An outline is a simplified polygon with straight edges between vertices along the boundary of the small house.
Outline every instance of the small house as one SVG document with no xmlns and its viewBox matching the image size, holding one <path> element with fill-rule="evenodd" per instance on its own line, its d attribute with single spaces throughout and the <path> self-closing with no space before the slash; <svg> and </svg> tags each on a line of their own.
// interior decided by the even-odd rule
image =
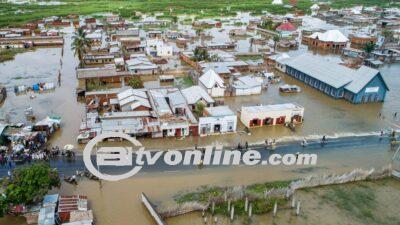
<svg viewBox="0 0 400 225">
<path fill-rule="evenodd" d="M 199 86 L 200 86 L 206 90 L 208 94 L 209 94 L 213 97 L 223 97 L 225 92 L 226 88 L 224 84 L 224 81 L 214 70 L 210 69 L 207 72 L 202 75 L 199 79 Z"/>
<path fill-rule="evenodd" d="M 197 85 L 184 89 L 181 90 L 182 94 L 185 98 L 187 103 L 193 111 L 194 110 L 195 110 L 198 104 L 202 104 L 207 107 L 211 107 L 214 106 L 215 102 L 209 94 L 204 89 Z"/>
<path fill-rule="evenodd" d="M 121 111 L 150 111 L 151 107 L 146 91 L 142 89 L 134 89 L 130 88 L 117 94 L 119 105 Z"/>
<path fill-rule="evenodd" d="M 243 77 L 238 77 L 234 82 L 232 86 L 233 87 L 233 91 L 235 96 L 241 96 L 250 95 L 261 94 L 262 88 L 262 82 L 251 76 L 241 76 Z"/>
<path fill-rule="evenodd" d="M 240 119 L 243 124 L 248 128 L 265 126 L 276 125 L 282 125 L 286 123 L 302 123 L 303 119 L 304 111 L 304 107 L 294 103 L 285 103 L 287 104 L 264 105 L 248 106 L 244 106 L 241 108 Z"/>
<path fill-rule="evenodd" d="M 219 106 L 215 107 L 205 108 L 203 112 L 204 116 L 199 118 L 199 135 L 209 135 L 225 133 L 232 132 L 236 132 L 237 122 L 237 115 L 227 106 Z"/>
</svg>

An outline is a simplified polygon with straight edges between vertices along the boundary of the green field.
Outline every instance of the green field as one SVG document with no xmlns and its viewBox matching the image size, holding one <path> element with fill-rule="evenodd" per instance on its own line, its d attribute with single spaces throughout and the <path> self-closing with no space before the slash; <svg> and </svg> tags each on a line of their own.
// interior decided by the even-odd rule
<svg viewBox="0 0 400 225">
<path fill-rule="evenodd" d="M 272 13 L 282 14 L 289 12 L 293 12 L 295 8 L 288 9 L 282 6 L 271 5 L 272 0 L 205 0 L 201 1 L 191 0 L 124 0 L 84 0 L 80 1 L 68 0 L 59 0 L 66 5 L 50 5 L 22 4 L 0 3 L 0 27 L 19 25 L 34 20 L 56 15 L 57 16 L 65 16 L 73 13 L 74 14 L 86 15 L 95 13 L 110 12 L 117 13 L 126 18 L 133 17 L 135 12 L 149 13 L 160 12 L 164 12 L 166 17 L 173 15 L 186 14 L 194 14 L 200 17 L 210 17 L 234 15 L 238 11 L 248 11 L 258 14 L 266 10 Z M 332 6 L 336 8 L 341 7 L 346 7 L 359 4 L 367 5 L 377 5 L 386 7 L 393 6 L 399 7 L 400 3 L 390 0 L 333 0 Z M 296 8 L 307 12 L 312 4 L 311 0 L 298 0 Z M 290 0 L 283 0 L 287 3 Z"/>
</svg>

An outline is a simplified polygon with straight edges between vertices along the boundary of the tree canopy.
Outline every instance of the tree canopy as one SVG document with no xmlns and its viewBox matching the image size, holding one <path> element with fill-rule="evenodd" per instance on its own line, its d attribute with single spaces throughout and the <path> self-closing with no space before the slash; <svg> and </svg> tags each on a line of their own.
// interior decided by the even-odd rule
<svg viewBox="0 0 400 225">
<path fill-rule="evenodd" d="M 4 199 L 0 199 L 10 204 L 16 205 L 17 204 L 28 204 L 33 203 L 42 199 L 45 194 L 54 187 L 60 186 L 60 181 L 58 172 L 50 167 L 48 164 L 35 164 L 30 166 L 18 168 L 14 170 L 12 178 L 6 182 L 6 187 L 4 193 L 5 194 Z"/>
</svg>

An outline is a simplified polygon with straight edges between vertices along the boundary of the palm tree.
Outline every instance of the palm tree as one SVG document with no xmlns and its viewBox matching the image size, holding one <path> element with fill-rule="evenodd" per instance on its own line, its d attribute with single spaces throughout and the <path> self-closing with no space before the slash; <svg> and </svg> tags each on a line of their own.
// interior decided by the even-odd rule
<svg viewBox="0 0 400 225">
<path fill-rule="evenodd" d="M 82 28 L 78 28 L 78 30 L 74 33 L 72 45 L 71 49 L 74 50 L 74 55 L 77 56 L 80 61 L 80 67 L 83 67 L 84 64 L 83 59 L 84 55 L 87 53 L 87 49 L 90 48 L 91 44 L 90 40 L 86 38 L 86 33 Z"/>
</svg>

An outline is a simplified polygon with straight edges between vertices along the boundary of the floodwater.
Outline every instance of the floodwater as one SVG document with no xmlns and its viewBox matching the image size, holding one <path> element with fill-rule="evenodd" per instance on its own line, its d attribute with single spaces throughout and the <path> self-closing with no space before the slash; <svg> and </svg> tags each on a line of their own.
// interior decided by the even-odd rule
<svg viewBox="0 0 400 225">
<path fill-rule="evenodd" d="M 101 188 L 99 182 L 84 180 L 80 181 L 78 187 L 63 183 L 61 190 L 54 190 L 64 194 L 78 194 L 87 195 L 90 201 L 90 206 L 94 211 L 97 225 L 115 224 L 124 225 L 145 225 L 154 223 L 141 203 L 139 197 L 141 192 L 145 192 L 148 197 L 157 205 L 161 207 L 170 205 L 175 195 L 194 190 L 198 187 L 205 185 L 218 186 L 228 186 L 245 185 L 270 181 L 294 179 L 314 175 L 318 175 L 349 172 L 357 168 L 367 169 L 378 168 L 388 165 L 393 154 L 387 142 L 381 144 L 376 137 L 376 142 L 372 141 L 364 145 L 360 139 L 351 144 L 342 145 L 340 141 L 332 148 L 321 148 L 313 150 L 303 150 L 307 152 L 311 151 L 318 154 L 318 163 L 315 167 L 292 166 L 238 166 L 196 169 L 162 172 L 148 172 L 140 173 L 134 177 L 126 180 L 115 182 L 102 182 Z M 170 225 L 187 224 L 187 221 L 193 221 L 193 224 L 201 224 L 201 216 L 195 213 L 166 220 Z M 21 223 L 10 222 L 16 218 L 7 218 L 0 220 L 0 224 L 9 224 L 16 225 Z M 321 212 L 315 210 L 307 213 L 317 214 Z M 307 202 L 303 201 L 304 207 L 308 207 Z M 259 222 L 260 225 L 268 224 Z"/>
<path fill-rule="evenodd" d="M 243 166 L 184 171 L 148 173 L 140 175 L 134 178 L 118 182 L 103 182 L 101 189 L 97 182 L 83 181 L 76 187 L 63 183 L 61 194 L 81 194 L 88 195 L 96 218 L 96 224 L 103 225 L 115 224 L 122 225 L 134 225 L 154 224 L 138 199 L 143 190 L 157 204 L 171 201 L 174 193 L 191 190 L 202 185 L 242 185 L 277 180 L 282 180 L 303 177 L 313 174 L 325 174 L 346 172 L 356 168 L 384 167 L 389 161 L 393 153 L 384 148 L 363 148 L 355 146 L 350 148 L 339 148 L 332 151 L 320 151 L 318 167 L 305 173 L 294 167 L 247 167 Z M 280 140 L 287 140 L 302 136 L 316 136 L 324 134 L 332 136 L 343 136 L 374 132 L 384 129 L 400 128 L 400 118 L 393 118 L 393 112 L 400 112 L 400 64 L 389 64 L 380 69 L 390 89 L 385 102 L 361 105 L 354 105 L 342 100 L 335 100 L 283 74 L 283 83 L 295 84 L 303 88 L 301 93 L 290 95 L 281 95 L 278 90 L 279 84 L 270 86 L 262 95 L 231 98 L 224 98 L 225 103 L 236 110 L 242 105 L 247 105 L 296 102 L 305 107 L 304 124 L 297 126 L 296 134 L 283 127 L 268 127 L 251 130 L 251 135 L 234 134 L 206 137 L 189 137 L 183 140 L 169 139 L 139 139 L 147 149 L 186 148 L 195 144 L 199 146 L 219 143 L 231 145 L 246 141 L 257 142 L 274 137 Z M 71 36 L 70 31 L 65 37 L 64 54 L 61 58 L 61 48 L 40 48 L 35 51 L 17 55 L 15 60 L 0 64 L 0 82 L 8 87 L 8 96 L 1 109 L 11 122 L 25 122 L 24 109 L 32 105 L 36 117 L 40 120 L 49 114 L 58 114 L 62 116 L 62 130 L 51 140 L 53 144 L 62 146 L 71 143 L 75 143 L 80 123 L 84 116 L 84 105 L 77 101 L 75 91 L 77 84 L 75 69 L 78 63 L 70 48 Z M 28 95 L 15 95 L 12 90 L 14 85 L 41 82 L 56 82 L 59 69 L 61 73 L 61 85 L 56 87 L 55 91 L 41 94 L 33 94 L 37 97 L 31 100 Z M 214 41 L 230 39 L 226 32 L 234 26 L 223 26 L 222 29 L 209 29 Z M 169 220 L 169 224 L 185 224 L 189 221 L 200 224 L 201 220 L 199 214 L 192 214 L 187 217 L 180 217 Z M 23 218 L 8 218 L 0 220 L 1 225 L 15 225 L 24 224 Z M 249 51 L 248 38 L 239 41 L 239 51 Z M 305 46 L 300 46 L 299 50 L 288 52 L 292 56 L 308 51 Z M 332 54 L 325 57 L 339 58 Z M 259 220 L 258 224 L 268 224 Z M 241 124 L 237 130 L 244 129 Z M 380 112 L 384 117 L 378 117 Z"/>
</svg>

